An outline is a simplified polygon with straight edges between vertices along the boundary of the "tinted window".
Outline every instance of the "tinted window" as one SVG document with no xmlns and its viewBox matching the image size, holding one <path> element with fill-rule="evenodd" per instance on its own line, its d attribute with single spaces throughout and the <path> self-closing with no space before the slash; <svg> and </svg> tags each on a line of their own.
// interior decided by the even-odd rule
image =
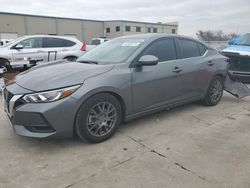
<svg viewBox="0 0 250 188">
<path fill-rule="evenodd" d="M 70 47 L 76 44 L 75 42 L 67 40 L 64 40 L 64 47 Z"/>
<path fill-rule="evenodd" d="M 141 32 L 141 27 L 136 27 L 136 32 Z"/>
<path fill-rule="evenodd" d="M 120 32 L 120 26 L 116 26 L 116 32 Z"/>
<path fill-rule="evenodd" d="M 200 53 L 198 47 L 197 42 L 190 40 L 184 39 L 180 39 L 178 40 L 179 42 L 180 50 L 182 58 L 188 58 L 200 56 Z"/>
<path fill-rule="evenodd" d="M 162 39 L 152 43 L 149 47 L 146 48 L 142 55 L 153 55 L 157 57 L 158 57 L 160 62 L 163 61 L 173 60 L 177 59 L 176 52 L 175 44 L 173 39 Z"/>
<path fill-rule="evenodd" d="M 110 28 L 106 28 L 106 32 L 109 33 L 110 33 Z"/>
<path fill-rule="evenodd" d="M 49 48 L 58 47 L 63 47 L 64 45 L 64 43 L 62 39 L 54 38 L 47 38 L 46 43 L 47 45 L 45 46 Z"/>
<path fill-rule="evenodd" d="M 43 44 L 42 40 L 43 42 L 42 38 L 31 38 L 29 39 L 24 40 L 17 44 L 24 46 L 23 47 L 23 49 L 40 48 L 41 48 L 43 47 L 42 42 Z"/>
<path fill-rule="evenodd" d="M 70 47 L 76 44 L 75 43 L 75 42 L 70 41 L 68 40 L 56 38 L 46 38 L 46 47 L 50 48 L 63 47 Z"/>
<path fill-rule="evenodd" d="M 131 28 L 130 26 L 125 26 L 125 30 L 126 32 L 130 32 Z"/>
<path fill-rule="evenodd" d="M 205 53 L 207 49 L 206 48 L 203 44 L 198 43 L 198 47 L 201 55 L 205 55 L 203 54 Z"/>
</svg>

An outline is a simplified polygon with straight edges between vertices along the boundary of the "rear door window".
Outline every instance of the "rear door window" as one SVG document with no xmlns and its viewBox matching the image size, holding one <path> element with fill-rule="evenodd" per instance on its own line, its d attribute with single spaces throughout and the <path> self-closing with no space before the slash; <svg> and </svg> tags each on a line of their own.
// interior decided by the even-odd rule
<svg viewBox="0 0 250 188">
<path fill-rule="evenodd" d="M 205 46 L 203 44 L 197 43 L 198 45 L 199 50 L 201 55 L 204 55 L 207 50 Z"/>
<path fill-rule="evenodd" d="M 46 38 L 46 46 L 47 48 L 51 48 L 64 47 L 64 43 L 62 39 L 54 38 Z"/>
<path fill-rule="evenodd" d="M 194 41 L 186 39 L 178 39 L 178 42 L 180 50 L 181 57 L 182 59 L 187 58 L 189 58 L 201 56 L 200 51 L 198 47 L 198 43 Z"/>
<path fill-rule="evenodd" d="M 173 60 L 177 59 L 176 49 L 175 44 L 173 39 L 166 38 L 164 39 L 160 39 L 154 42 L 150 45 L 143 51 L 142 55 L 152 55 L 156 56 L 159 60 L 160 62 Z"/>
<path fill-rule="evenodd" d="M 75 45 L 76 43 L 72 41 L 68 40 L 64 40 L 64 47 L 70 47 Z"/>
<path fill-rule="evenodd" d="M 75 42 L 68 40 L 58 38 L 54 38 L 50 37 L 51 38 L 46 38 L 46 47 L 49 48 L 55 48 L 66 47 L 70 47 L 76 44 Z"/>
</svg>

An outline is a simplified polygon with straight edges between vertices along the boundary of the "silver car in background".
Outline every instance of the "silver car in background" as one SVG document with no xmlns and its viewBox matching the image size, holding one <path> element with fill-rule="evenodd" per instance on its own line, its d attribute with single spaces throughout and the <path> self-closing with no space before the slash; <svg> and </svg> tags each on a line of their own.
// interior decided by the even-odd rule
<svg viewBox="0 0 250 188">
<path fill-rule="evenodd" d="M 0 46 L 0 64 L 9 66 L 9 65 L 13 68 L 22 68 L 29 65 L 29 60 L 38 60 L 41 62 L 45 62 L 57 60 L 66 59 L 73 61 L 80 57 L 80 56 L 84 54 L 84 44 L 77 39 L 73 37 L 62 36 L 40 35 L 30 35 L 28 36 L 24 36 L 11 41 L 5 45 Z"/>
<path fill-rule="evenodd" d="M 157 34 L 145 34 L 117 38 L 104 43 L 83 55 L 75 62 L 60 61 L 54 64 L 38 66 L 20 74 L 6 86 L 3 92 L 6 112 L 16 133 L 20 135 L 39 138 L 52 137 L 71 137 L 75 134 L 85 141 L 97 143 L 106 140 L 116 132 L 121 122 L 130 120 L 148 114 L 194 101 L 199 101 L 208 106 L 216 105 L 222 97 L 225 77 L 227 73 L 227 59 L 216 51 L 193 39 L 177 35 Z"/>
</svg>

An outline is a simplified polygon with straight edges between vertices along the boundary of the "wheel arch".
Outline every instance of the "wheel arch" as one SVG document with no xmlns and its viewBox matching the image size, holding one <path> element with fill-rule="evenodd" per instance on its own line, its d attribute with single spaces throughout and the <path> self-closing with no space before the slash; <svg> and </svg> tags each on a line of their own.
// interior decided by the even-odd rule
<svg viewBox="0 0 250 188">
<path fill-rule="evenodd" d="M 85 102 L 92 97 L 99 94 L 109 94 L 115 97 L 119 102 L 121 106 L 122 110 L 122 122 L 124 122 L 126 118 L 126 112 L 127 108 L 126 103 L 122 96 L 117 92 L 108 90 L 103 90 L 105 91 L 100 91 L 89 94 L 85 100 L 83 101 L 81 101 L 81 103 L 78 107 L 74 120 L 73 133 L 75 136 L 76 132 L 76 121 L 77 115 L 82 105 L 84 105 Z"/>
<path fill-rule="evenodd" d="M 79 58 L 75 55 L 68 55 L 66 56 L 62 59 L 73 58 L 77 58 L 75 59 Z"/>
</svg>

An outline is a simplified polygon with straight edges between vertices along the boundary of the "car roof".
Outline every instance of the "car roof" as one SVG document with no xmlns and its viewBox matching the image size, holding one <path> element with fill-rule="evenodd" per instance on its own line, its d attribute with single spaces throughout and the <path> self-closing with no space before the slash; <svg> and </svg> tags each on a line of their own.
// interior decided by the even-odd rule
<svg viewBox="0 0 250 188">
<path fill-rule="evenodd" d="M 203 45 L 208 49 L 212 49 L 203 42 L 199 40 L 195 39 L 194 38 L 182 35 L 175 34 L 159 33 L 145 33 L 147 34 L 142 34 L 128 35 L 120 37 L 117 38 L 130 39 L 139 39 L 152 41 L 163 37 L 168 37 L 179 38 L 191 40 L 199 43 Z"/>
<path fill-rule="evenodd" d="M 27 38 L 40 37 L 55 38 L 57 38 L 66 39 L 74 41 L 79 41 L 77 38 L 69 36 L 65 36 L 55 35 L 26 35 L 21 37 L 25 39 Z"/>
<path fill-rule="evenodd" d="M 168 37 L 183 38 L 192 40 L 200 42 L 200 41 L 197 40 L 191 37 L 180 35 L 174 34 L 158 33 L 149 33 L 145 34 L 140 34 L 130 35 L 119 37 L 120 38 L 129 38 L 134 39 L 132 38 L 139 39 L 146 39 L 144 40 L 149 39 L 156 39 L 164 37 Z"/>
</svg>

